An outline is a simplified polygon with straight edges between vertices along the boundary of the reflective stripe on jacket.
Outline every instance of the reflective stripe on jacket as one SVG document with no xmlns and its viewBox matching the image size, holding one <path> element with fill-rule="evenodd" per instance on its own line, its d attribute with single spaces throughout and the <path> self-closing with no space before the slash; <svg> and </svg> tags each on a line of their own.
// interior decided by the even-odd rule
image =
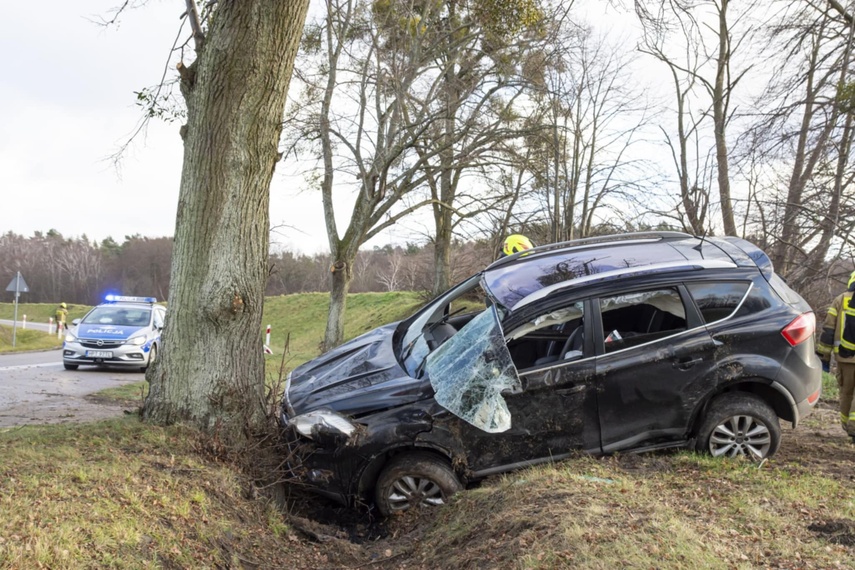
<svg viewBox="0 0 855 570">
<path fill-rule="evenodd" d="M 816 350 L 824 360 L 828 360 L 832 351 L 836 354 L 837 360 L 843 362 L 855 362 L 855 304 L 852 292 L 847 291 L 836 298 L 829 309 L 821 330 Z"/>
</svg>

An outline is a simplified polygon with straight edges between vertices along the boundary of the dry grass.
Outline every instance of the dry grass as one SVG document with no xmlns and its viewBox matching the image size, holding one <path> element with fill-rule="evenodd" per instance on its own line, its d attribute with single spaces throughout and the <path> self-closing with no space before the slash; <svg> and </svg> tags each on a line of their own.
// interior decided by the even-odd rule
<svg viewBox="0 0 855 570">
<path fill-rule="evenodd" d="M 330 559 L 330 555 L 298 539 L 287 523 L 287 517 L 271 503 L 258 497 L 241 472 L 200 452 L 200 437 L 189 428 L 159 428 L 142 424 L 133 416 L 120 420 L 75 426 L 32 427 L 0 431 L 0 568 L 239 568 L 308 567 Z"/>
</svg>

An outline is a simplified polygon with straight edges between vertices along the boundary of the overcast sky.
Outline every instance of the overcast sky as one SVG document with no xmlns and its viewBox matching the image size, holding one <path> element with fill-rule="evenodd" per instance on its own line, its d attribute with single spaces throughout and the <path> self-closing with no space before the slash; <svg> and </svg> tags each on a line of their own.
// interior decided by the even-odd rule
<svg viewBox="0 0 855 570">
<path fill-rule="evenodd" d="M 12 231 L 27 236 L 54 228 L 68 238 L 84 235 L 99 241 L 110 235 L 121 242 L 125 235 L 139 234 L 152 237 L 173 236 L 183 150 L 176 123 L 152 122 L 145 135 L 135 142 L 117 169 L 110 158 L 133 131 L 140 116 L 133 92 L 158 83 L 180 23 L 184 3 L 179 0 L 150 0 L 145 7 L 127 12 L 116 27 L 104 28 L 92 22 L 100 17 L 110 17 L 110 12 L 121 0 L 48 0 L 36 5 L 24 2 L 5 2 L 0 25 L 0 152 L 0 232 Z M 294 193 L 300 180 L 291 180 L 279 165 L 272 189 L 271 223 L 292 225 L 272 238 L 307 253 L 327 249 L 319 199 Z"/>
<path fill-rule="evenodd" d="M 122 0 L 45 0 L 36 11 L 30 2 L 6 2 L 0 24 L 0 187 L 0 231 L 29 235 L 54 228 L 67 237 L 87 236 L 99 242 L 109 235 L 121 243 L 125 235 L 173 236 L 183 150 L 178 131 L 180 124 L 152 121 L 144 136 L 138 137 L 117 167 L 111 158 L 132 133 L 141 115 L 133 93 L 159 82 L 180 24 L 185 2 L 178 0 L 148 0 L 145 6 L 123 13 L 117 26 L 103 27 L 94 22 L 109 17 Z M 319 195 L 299 191 L 304 182 L 286 162 L 278 164 L 271 190 L 271 224 L 278 228 L 272 236 L 273 246 L 311 253 L 328 250 Z M 400 225 L 384 232 L 368 245 L 403 242 L 418 237 Z M 337 203 L 339 213 L 348 213 L 344 203 Z M 408 225 L 418 228 L 418 220 Z"/>
</svg>

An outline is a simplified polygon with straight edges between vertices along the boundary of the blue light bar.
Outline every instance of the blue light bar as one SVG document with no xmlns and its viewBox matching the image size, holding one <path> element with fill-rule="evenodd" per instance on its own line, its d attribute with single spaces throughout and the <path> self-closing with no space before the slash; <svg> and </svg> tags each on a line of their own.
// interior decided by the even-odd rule
<svg viewBox="0 0 855 570">
<path fill-rule="evenodd" d="M 151 303 L 156 303 L 157 299 L 153 297 L 122 296 L 118 295 L 114 295 L 110 294 L 105 296 L 105 302 L 128 302 Z"/>
</svg>

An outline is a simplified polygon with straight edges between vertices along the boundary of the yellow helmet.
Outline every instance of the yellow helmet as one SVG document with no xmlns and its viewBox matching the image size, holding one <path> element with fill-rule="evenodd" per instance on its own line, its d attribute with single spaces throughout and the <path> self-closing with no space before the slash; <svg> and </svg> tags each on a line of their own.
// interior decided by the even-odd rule
<svg viewBox="0 0 855 570">
<path fill-rule="evenodd" d="M 531 241 L 526 236 L 519 234 L 514 234 L 506 237 L 503 247 L 503 253 L 506 255 L 511 255 L 518 252 L 530 249 L 534 247 Z"/>
<path fill-rule="evenodd" d="M 65 308 L 67 308 L 67 304 L 65 302 L 61 302 L 60 305 L 60 307 Z"/>
</svg>

